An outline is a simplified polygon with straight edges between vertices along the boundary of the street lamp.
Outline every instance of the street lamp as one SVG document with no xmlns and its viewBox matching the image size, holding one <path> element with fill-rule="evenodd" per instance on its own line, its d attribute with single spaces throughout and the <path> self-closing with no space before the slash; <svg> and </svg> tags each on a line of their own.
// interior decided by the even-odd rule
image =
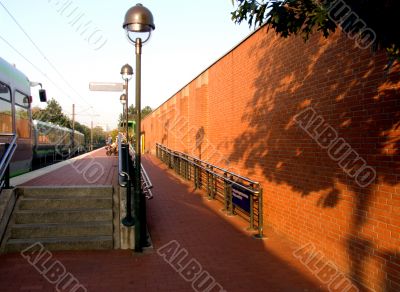
<svg viewBox="0 0 400 292">
<path fill-rule="evenodd" d="M 131 66 L 129 64 L 125 64 L 121 69 L 121 74 L 122 78 L 125 82 L 124 88 L 125 90 L 125 95 L 126 115 L 126 139 L 127 143 L 129 143 L 129 139 L 128 120 L 128 83 L 130 79 L 131 79 L 133 74 L 133 70 Z M 120 99 L 120 100 L 122 104 L 121 97 Z"/>
<path fill-rule="evenodd" d="M 122 117 L 121 122 L 122 120 L 122 124 L 123 126 L 123 122 L 125 118 L 125 106 L 127 103 L 127 96 L 126 94 L 122 94 L 120 97 L 120 102 L 122 105 L 122 109 L 123 109 L 122 113 Z"/>
<path fill-rule="evenodd" d="M 135 45 L 136 61 L 136 114 L 136 128 L 135 159 L 135 178 L 134 182 L 135 202 L 135 212 L 137 220 L 135 231 L 135 251 L 141 251 L 141 248 L 147 244 L 146 211 L 146 204 L 145 199 L 141 190 L 141 141 L 140 137 L 141 127 L 141 57 L 142 45 L 150 39 L 151 33 L 155 28 L 152 12 L 141 4 L 136 4 L 126 12 L 123 26 L 130 42 Z"/>
</svg>

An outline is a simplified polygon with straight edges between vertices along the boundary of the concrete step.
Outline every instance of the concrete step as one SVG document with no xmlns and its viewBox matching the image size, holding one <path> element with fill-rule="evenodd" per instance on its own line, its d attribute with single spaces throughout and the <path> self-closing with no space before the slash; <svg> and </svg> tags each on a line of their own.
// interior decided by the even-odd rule
<svg viewBox="0 0 400 292">
<path fill-rule="evenodd" d="M 18 194 L 26 198 L 38 198 L 42 197 L 47 198 L 53 198 L 70 196 L 79 197 L 106 197 L 111 198 L 113 193 L 113 186 L 73 186 L 75 187 L 67 186 L 58 186 L 55 188 L 54 186 L 42 187 L 33 187 L 24 187 L 18 189 Z"/>
<path fill-rule="evenodd" d="M 112 208 L 108 209 L 58 209 L 36 210 L 19 210 L 15 212 L 15 224 L 23 224 L 46 223 L 71 223 L 97 221 L 107 221 L 112 222 L 113 218 Z"/>
<path fill-rule="evenodd" d="M 18 239 L 9 239 L 6 244 L 5 248 L 5 252 L 19 252 L 38 242 L 42 243 L 46 249 L 54 251 L 59 250 L 108 250 L 113 248 L 113 240 L 112 236 L 96 236 L 92 237 L 69 237 L 47 238 Z"/>
<path fill-rule="evenodd" d="M 95 209 L 99 208 L 100 209 L 112 208 L 112 198 L 106 197 L 67 197 L 51 198 L 42 197 L 38 198 L 22 198 L 19 205 L 19 210 L 34 210 L 63 209 L 78 209 L 80 208 Z"/>
<path fill-rule="evenodd" d="M 39 238 L 63 237 L 78 236 L 107 236 L 113 234 L 113 226 L 110 221 L 104 222 L 86 222 L 63 224 L 52 223 L 48 224 L 17 224 L 12 226 L 11 230 L 10 239 Z"/>
</svg>

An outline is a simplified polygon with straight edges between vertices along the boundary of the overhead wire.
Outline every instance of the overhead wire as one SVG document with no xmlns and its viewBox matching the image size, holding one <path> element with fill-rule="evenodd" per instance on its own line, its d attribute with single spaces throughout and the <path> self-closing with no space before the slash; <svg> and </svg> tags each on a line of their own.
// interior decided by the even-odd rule
<svg viewBox="0 0 400 292">
<path fill-rule="evenodd" d="M 76 94 L 86 103 L 91 106 L 91 104 L 71 85 L 51 61 L 47 58 L 46 54 L 42 51 L 25 30 L 13 15 L 1 1 L 0 0 L 0 5 L 3 7 L 6 12 L 14 22 L 29 40 L 39 53 L 46 61 L 50 66 L 65 83 L 72 91 Z M 43 75 L 50 80 L 46 74 Z M 31 61 L 29 63 L 32 65 Z M 65 94 L 64 90 L 62 92 Z M 69 95 L 67 96 L 71 98 Z M 58 85 L 57 88 L 59 89 Z M 24 59 L 26 59 L 25 56 Z"/>
<path fill-rule="evenodd" d="M 0 40 L 1 40 L 5 43 L 13 50 L 19 55 L 27 62 L 36 70 L 41 74 L 62 93 L 72 100 L 68 93 L 67 93 L 55 82 L 44 72 L 37 66 L 33 63 L 17 49 L 9 42 L 3 37 L 0 34 Z M 91 109 L 93 112 L 93 108 L 91 105 L 90 107 L 83 110 L 79 113 L 75 114 L 77 115 L 86 116 L 80 113 L 82 113 L 86 112 Z M 86 115 L 93 116 L 100 116 L 99 114 L 95 114 L 91 113 L 93 114 L 88 114 Z M 73 114 L 68 114 L 71 115 Z"/>
<path fill-rule="evenodd" d="M 55 82 L 44 72 L 37 66 L 33 63 L 26 57 L 17 49 L 9 42 L 3 37 L 0 34 L 0 39 L 5 43 L 13 50 L 19 55 L 27 62 L 36 70 L 52 83 L 53 85 L 65 95 L 69 98 L 72 99 L 69 95 L 68 93 L 67 93 Z"/>
</svg>

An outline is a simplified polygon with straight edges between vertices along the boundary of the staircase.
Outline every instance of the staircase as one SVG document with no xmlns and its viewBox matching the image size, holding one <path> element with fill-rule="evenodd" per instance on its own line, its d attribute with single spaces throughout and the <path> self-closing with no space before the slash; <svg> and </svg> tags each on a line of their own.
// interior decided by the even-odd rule
<svg viewBox="0 0 400 292">
<path fill-rule="evenodd" d="M 99 187 L 89 187 L 49 187 L 28 187 L 19 190 L 19 198 L 7 231 L 6 238 L 2 244 L 1 249 L 6 252 L 18 252 L 37 242 L 41 243 L 49 250 L 100 250 L 113 248 L 113 186 Z"/>
</svg>

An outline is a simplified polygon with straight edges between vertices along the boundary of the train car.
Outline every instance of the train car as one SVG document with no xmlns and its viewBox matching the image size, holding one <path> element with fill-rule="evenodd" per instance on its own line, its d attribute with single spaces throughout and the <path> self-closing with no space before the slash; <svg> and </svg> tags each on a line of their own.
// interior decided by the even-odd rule
<svg viewBox="0 0 400 292">
<path fill-rule="evenodd" d="M 59 126 L 51 123 L 34 120 L 33 123 L 33 140 L 34 144 L 33 149 L 33 157 L 36 165 L 42 161 L 46 161 L 48 159 L 56 160 L 57 159 L 64 159 L 84 152 L 84 135 L 78 131 L 72 131 L 71 129 Z"/>
<path fill-rule="evenodd" d="M 32 164 L 32 158 L 33 156 L 32 149 L 31 109 L 30 104 L 31 99 L 30 82 L 24 74 L 0 57 L 0 142 L 3 146 L 0 150 L 0 158 L 5 151 L 4 143 L 9 143 L 15 133 L 17 136 L 17 148 L 10 165 L 10 174 L 13 176 L 30 171 Z"/>
<path fill-rule="evenodd" d="M 17 136 L 17 147 L 10 164 L 10 173 L 11 177 L 28 172 L 32 169 L 33 159 L 37 160 L 50 155 L 60 160 L 65 159 L 78 154 L 84 151 L 84 135 L 80 132 L 48 123 L 38 121 L 32 122 L 31 103 L 32 99 L 31 94 L 31 86 L 42 85 L 39 83 L 30 81 L 23 73 L 0 57 L 0 158 L 3 157 L 6 148 L 6 143 L 10 143 L 15 136 Z M 46 101 L 46 95 L 45 90 L 41 89 L 39 91 L 40 101 Z"/>
</svg>

